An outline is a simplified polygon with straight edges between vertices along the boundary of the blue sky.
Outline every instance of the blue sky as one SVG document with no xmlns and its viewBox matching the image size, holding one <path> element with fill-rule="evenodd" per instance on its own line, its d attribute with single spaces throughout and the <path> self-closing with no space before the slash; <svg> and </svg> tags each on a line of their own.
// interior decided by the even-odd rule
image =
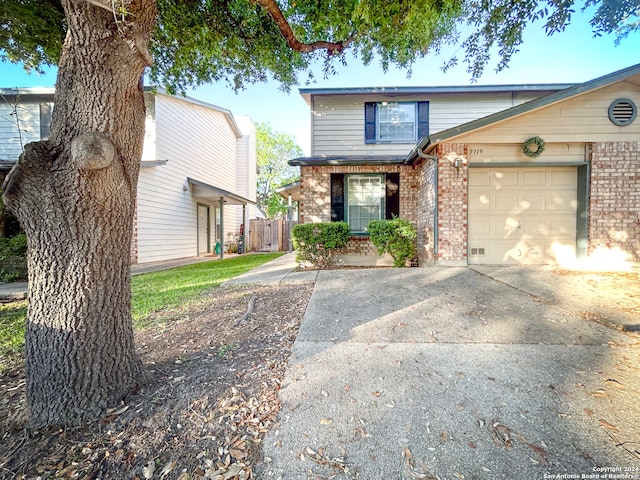
<svg viewBox="0 0 640 480">
<path fill-rule="evenodd" d="M 614 35 L 594 38 L 588 23 L 589 16 L 576 14 L 571 25 L 562 33 L 547 38 L 540 23 L 530 25 L 525 32 L 524 42 L 519 51 L 513 58 L 508 69 L 498 73 L 493 72 L 495 63 L 489 65 L 477 84 L 564 83 L 583 82 L 635 64 L 640 63 L 640 33 L 622 40 L 619 46 L 614 46 Z M 308 155 L 309 151 L 309 108 L 298 93 L 298 87 L 293 87 L 289 93 L 282 92 L 276 82 L 252 85 L 237 94 L 223 84 L 205 85 L 187 92 L 188 96 L 229 109 L 236 115 L 247 114 L 257 122 L 268 122 L 277 130 L 293 134 Z M 309 88 L 338 87 L 466 85 L 470 83 L 470 77 L 463 64 L 444 73 L 440 68 L 457 50 L 458 46 L 449 46 L 439 56 L 429 55 L 414 66 L 412 78 L 407 78 L 405 71 L 393 70 L 386 73 L 375 63 L 365 68 L 356 60 L 351 60 L 346 67 L 337 67 L 337 75 L 323 79 L 320 65 L 315 73 L 317 81 Z M 44 76 L 27 75 L 20 66 L 0 62 L 0 87 L 18 87 L 53 86 L 55 82 L 55 69 L 48 69 Z"/>
</svg>

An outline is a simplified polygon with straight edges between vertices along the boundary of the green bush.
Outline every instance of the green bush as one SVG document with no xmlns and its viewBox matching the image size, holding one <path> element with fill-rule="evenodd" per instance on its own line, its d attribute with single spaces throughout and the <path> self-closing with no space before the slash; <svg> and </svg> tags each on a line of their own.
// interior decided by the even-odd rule
<svg viewBox="0 0 640 480">
<path fill-rule="evenodd" d="M 296 259 L 299 261 L 307 261 L 319 268 L 324 268 L 334 262 L 336 255 L 340 253 L 346 246 L 349 238 L 349 225 L 345 222 L 333 222 L 329 223 L 319 223 L 299 224 L 294 226 L 292 230 L 292 234 L 294 246 L 297 252 Z"/>
<path fill-rule="evenodd" d="M 9 282 L 19 280 L 26 280 L 27 276 L 27 268 L 26 259 L 27 245 L 26 234 L 19 234 L 11 238 L 0 237 L 0 282 Z"/>
<path fill-rule="evenodd" d="M 376 248 L 379 255 L 386 253 L 390 254 L 394 260 L 394 266 L 399 267 L 405 267 L 406 261 L 412 259 L 416 254 L 414 242 L 417 236 L 416 228 L 413 224 L 406 220 L 395 218 L 390 220 L 373 220 L 368 224 L 367 229 L 370 235 L 370 239 Z"/>
</svg>

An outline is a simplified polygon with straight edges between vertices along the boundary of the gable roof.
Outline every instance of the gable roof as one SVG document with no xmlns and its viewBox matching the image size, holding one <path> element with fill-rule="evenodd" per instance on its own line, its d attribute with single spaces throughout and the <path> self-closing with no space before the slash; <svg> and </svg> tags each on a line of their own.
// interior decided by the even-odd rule
<svg viewBox="0 0 640 480">
<path fill-rule="evenodd" d="M 433 151 L 438 144 L 448 142 L 460 136 L 485 127 L 505 121 L 568 99 L 572 97 L 578 96 L 633 77 L 638 76 L 636 84 L 640 85 L 640 63 L 583 83 L 574 85 L 570 87 L 510 108 L 437 133 L 431 136 L 421 138 L 417 144 L 405 159 L 405 163 L 411 163 L 419 156 L 419 151 L 429 153 Z"/>
<path fill-rule="evenodd" d="M 307 104 L 310 105 L 312 96 L 335 95 L 348 95 L 397 96 L 407 96 L 440 94 L 489 93 L 512 92 L 550 92 L 562 90 L 574 85 L 573 83 L 551 83 L 547 84 L 515 84 L 491 85 L 424 86 L 352 87 L 324 88 L 300 88 L 299 92 Z"/>
<path fill-rule="evenodd" d="M 218 112 L 222 113 L 234 132 L 235 136 L 238 138 L 242 137 L 242 131 L 237 122 L 232 112 L 228 109 L 187 96 L 175 95 L 168 93 L 164 88 L 145 86 L 143 92 L 153 95 L 157 94 L 209 109 Z M 55 91 L 54 87 L 21 87 L 16 88 L 0 88 L 0 96 L 9 98 L 20 97 L 24 97 L 34 101 L 40 100 L 45 101 L 53 101 Z"/>
</svg>

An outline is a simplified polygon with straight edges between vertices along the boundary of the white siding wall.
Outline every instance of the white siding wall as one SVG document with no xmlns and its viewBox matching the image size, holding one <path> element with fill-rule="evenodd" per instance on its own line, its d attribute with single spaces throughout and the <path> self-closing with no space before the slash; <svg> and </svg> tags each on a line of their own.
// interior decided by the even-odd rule
<svg viewBox="0 0 640 480">
<path fill-rule="evenodd" d="M 256 127 L 250 117 L 244 115 L 235 117 L 237 123 L 242 133 L 242 137 L 238 139 L 238 151 L 237 180 L 236 193 L 252 201 L 256 201 L 256 185 L 257 179 L 256 160 Z M 247 221 L 256 217 L 257 211 L 257 207 L 253 205 L 247 205 L 246 217 Z M 238 216 L 238 221 L 236 228 L 239 232 L 240 223 L 242 223 L 242 213 L 240 209 Z"/>
<path fill-rule="evenodd" d="M 23 146 L 28 143 L 40 140 L 40 102 L 35 103 L 31 102 L 27 103 L 20 102 L 16 109 L 17 116 L 14 112 L 14 105 L 0 100 L 0 160 L 11 160 L 16 161 L 21 153 Z M 19 122 L 19 131 L 17 121 Z"/>
<path fill-rule="evenodd" d="M 155 96 L 149 93 L 145 93 L 145 105 L 146 109 L 145 128 L 145 132 L 142 157 L 142 161 L 152 161 L 161 160 L 157 155 L 156 132 Z"/>
<path fill-rule="evenodd" d="M 435 133 L 496 112 L 533 99 L 546 92 L 521 93 L 499 92 L 497 93 L 408 95 L 400 96 L 348 95 L 331 95 L 313 96 L 311 108 L 312 136 L 312 155 L 372 155 L 376 154 L 389 155 L 405 155 L 414 147 L 416 142 L 404 144 L 364 144 L 364 103 L 379 101 L 429 101 L 430 133 Z"/>
<path fill-rule="evenodd" d="M 218 203 L 211 200 L 194 198 L 186 180 L 189 177 L 232 192 L 236 189 L 236 132 L 223 112 L 159 93 L 155 98 L 155 135 L 156 155 L 145 154 L 143 158 L 168 160 L 167 164 L 141 169 L 138 185 L 138 259 L 140 263 L 197 255 L 197 202 L 210 205 L 212 237 L 214 233 L 214 213 Z M 237 207 L 225 207 L 225 241 L 227 231 L 235 231 Z M 211 241 L 212 249 L 215 244 L 213 237 Z"/>
</svg>

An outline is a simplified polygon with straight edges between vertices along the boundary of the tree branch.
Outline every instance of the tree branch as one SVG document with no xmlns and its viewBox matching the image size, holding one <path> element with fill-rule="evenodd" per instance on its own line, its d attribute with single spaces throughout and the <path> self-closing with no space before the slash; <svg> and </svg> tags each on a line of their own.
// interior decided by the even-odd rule
<svg viewBox="0 0 640 480">
<path fill-rule="evenodd" d="M 256 3 L 262 6 L 269 14 L 275 22 L 284 38 L 287 42 L 290 48 L 301 53 L 308 53 L 319 50 L 325 50 L 330 54 L 340 53 L 350 45 L 356 38 L 352 36 L 343 41 L 338 42 L 318 41 L 311 43 L 306 43 L 299 41 L 296 37 L 287 20 L 284 16 L 276 0 L 252 0 Z"/>
<path fill-rule="evenodd" d="M 85 0 L 87 4 L 88 3 L 103 9 L 110 12 L 113 12 L 112 2 L 109 0 Z"/>
</svg>

